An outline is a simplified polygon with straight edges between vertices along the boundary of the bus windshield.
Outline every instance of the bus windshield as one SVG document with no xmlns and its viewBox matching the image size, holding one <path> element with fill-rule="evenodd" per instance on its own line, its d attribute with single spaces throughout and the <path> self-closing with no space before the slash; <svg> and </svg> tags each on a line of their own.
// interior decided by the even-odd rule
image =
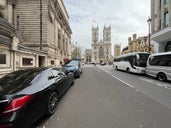
<svg viewBox="0 0 171 128">
<path fill-rule="evenodd" d="M 146 67 L 146 63 L 148 58 L 150 54 L 146 54 L 140 53 L 138 54 L 139 56 L 137 60 L 137 66 L 144 67 Z"/>
<path fill-rule="evenodd" d="M 145 60 L 146 62 L 150 54 L 139 53 L 139 59 L 141 60 Z"/>
</svg>

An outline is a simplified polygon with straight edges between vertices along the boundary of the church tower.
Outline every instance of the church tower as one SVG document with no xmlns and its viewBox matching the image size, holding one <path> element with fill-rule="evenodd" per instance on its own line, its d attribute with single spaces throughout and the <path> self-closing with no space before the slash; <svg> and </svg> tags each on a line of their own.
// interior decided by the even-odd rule
<svg viewBox="0 0 171 128">
<path fill-rule="evenodd" d="M 97 28 L 92 27 L 92 44 L 94 44 L 98 42 L 99 38 L 98 35 L 99 37 L 98 33 L 99 29 L 98 30 L 98 25 Z"/>
<path fill-rule="evenodd" d="M 111 26 L 108 27 L 104 26 L 103 31 L 103 39 L 104 43 L 110 43 L 111 41 Z"/>
<path fill-rule="evenodd" d="M 98 44 L 99 36 L 99 30 L 98 25 L 95 29 L 92 25 L 92 61 L 95 62 L 96 62 L 97 56 L 97 50 L 96 45 Z"/>
</svg>

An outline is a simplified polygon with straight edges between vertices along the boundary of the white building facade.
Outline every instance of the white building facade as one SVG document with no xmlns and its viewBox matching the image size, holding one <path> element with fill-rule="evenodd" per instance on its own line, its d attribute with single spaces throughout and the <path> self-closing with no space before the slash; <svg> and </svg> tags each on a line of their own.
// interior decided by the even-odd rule
<svg viewBox="0 0 171 128">
<path fill-rule="evenodd" d="M 151 0 L 151 33 L 152 33 L 151 37 L 151 41 L 157 43 L 157 45 L 158 47 L 156 52 L 166 52 L 171 51 L 171 0 Z"/>
</svg>

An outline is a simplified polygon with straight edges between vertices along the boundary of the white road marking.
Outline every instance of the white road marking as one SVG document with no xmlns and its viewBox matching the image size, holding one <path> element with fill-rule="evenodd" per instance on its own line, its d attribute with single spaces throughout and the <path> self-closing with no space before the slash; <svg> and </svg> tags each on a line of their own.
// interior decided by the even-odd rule
<svg viewBox="0 0 171 128">
<path fill-rule="evenodd" d="M 131 85 L 120 79 L 113 75 L 111 76 L 113 77 L 126 85 L 132 88 L 133 88 L 135 87 Z M 111 74 L 108 70 L 105 70 L 105 68 L 98 68 L 100 69 L 107 73 L 108 74 L 112 75 Z"/>
<path fill-rule="evenodd" d="M 100 69 L 96 68 L 93 69 L 97 70 L 95 71 L 102 72 Z"/>
<path fill-rule="evenodd" d="M 162 82 L 153 80 L 154 79 L 143 78 L 139 78 L 139 79 L 147 82 L 150 83 L 154 84 L 160 87 L 163 87 L 167 89 L 171 89 L 171 85 L 167 83 Z"/>
<path fill-rule="evenodd" d="M 113 75 L 111 76 L 118 80 L 130 87 L 133 88 L 135 87 L 131 85 L 120 79 Z"/>
</svg>

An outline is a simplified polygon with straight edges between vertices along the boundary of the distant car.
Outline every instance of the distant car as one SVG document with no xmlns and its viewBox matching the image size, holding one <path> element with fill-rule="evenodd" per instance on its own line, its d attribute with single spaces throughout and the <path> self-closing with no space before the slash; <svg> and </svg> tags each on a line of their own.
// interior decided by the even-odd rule
<svg viewBox="0 0 171 128">
<path fill-rule="evenodd" d="M 103 66 L 107 64 L 105 62 L 101 62 L 103 63 L 101 63 L 99 64 Z"/>
<path fill-rule="evenodd" d="M 57 106 L 59 100 L 62 96 L 69 88 L 73 83 L 74 85 L 74 79 L 73 74 L 66 70 L 65 70 L 58 68 L 30 68 L 32 69 L 19 70 L 8 74 L 0 79 L 0 128 L 27 128 L 29 127 L 35 122 L 45 115 L 50 116 L 56 112 Z"/>
<path fill-rule="evenodd" d="M 64 65 L 63 64 L 63 68 L 67 69 L 68 70 L 73 73 L 75 78 L 80 78 L 80 77 L 82 73 L 82 68 L 81 64 L 79 60 L 71 60 L 68 64 Z"/>
</svg>

